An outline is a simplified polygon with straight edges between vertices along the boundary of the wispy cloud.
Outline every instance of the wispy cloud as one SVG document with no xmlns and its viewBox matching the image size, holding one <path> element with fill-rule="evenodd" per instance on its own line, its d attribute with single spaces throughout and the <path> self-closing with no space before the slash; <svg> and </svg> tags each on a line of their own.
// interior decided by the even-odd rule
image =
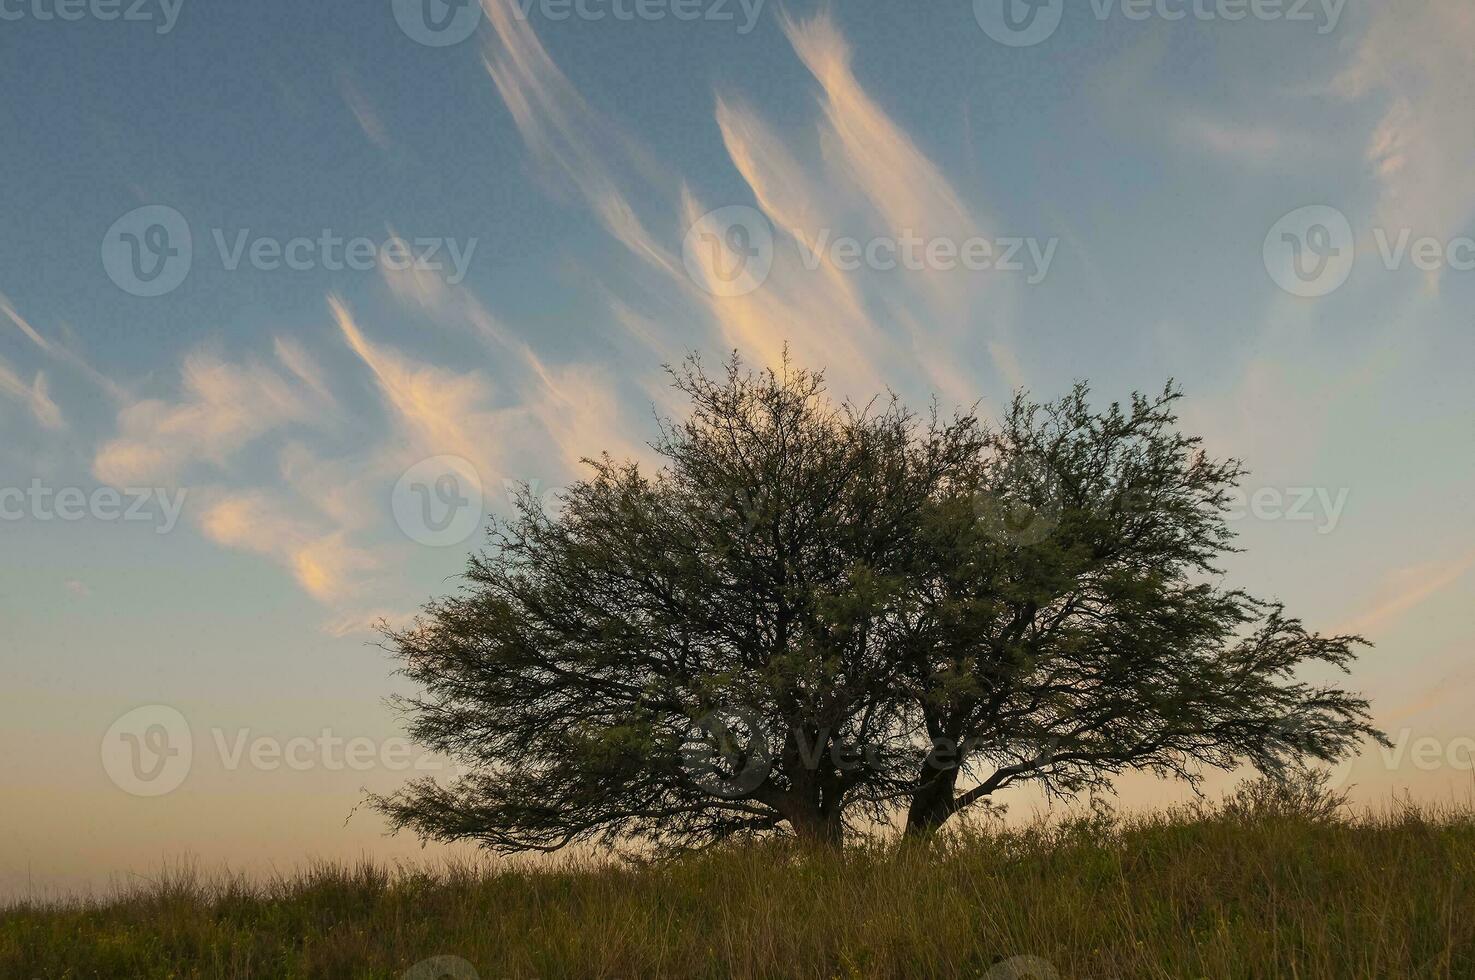
<svg viewBox="0 0 1475 980">
<path fill-rule="evenodd" d="M 1417 233 L 1447 239 L 1463 230 L 1475 216 L 1475 71 L 1475 6 L 1463 0 L 1384 0 L 1377 8 L 1350 64 L 1335 82 L 1336 90 L 1348 98 L 1381 97 L 1385 110 L 1366 147 L 1367 160 L 1382 188 L 1378 222 L 1389 227 L 1410 227 Z"/>
<path fill-rule="evenodd" d="M 851 68 L 849 47 L 831 16 L 784 20 L 784 32 L 818 84 L 820 115 L 809 134 L 777 133 L 732 92 L 719 92 L 714 101 L 717 127 L 734 167 L 781 238 L 773 270 L 760 288 L 741 296 L 717 295 L 691 279 L 680 256 L 680 235 L 713 208 L 747 201 L 707 200 L 690 179 L 666 173 L 638 143 L 589 106 L 508 0 L 483 0 L 493 33 L 486 54 L 487 67 L 530 152 L 579 195 L 614 239 L 658 274 L 666 301 L 704 311 L 721 343 L 769 365 L 777 362 L 785 343 L 801 361 L 826 364 L 837 389 L 866 394 L 878 388 L 883 365 L 894 380 L 897 363 L 918 365 L 921 383 L 970 400 L 977 395 L 960 381 L 957 347 L 992 350 L 996 366 L 1013 384 L 1022 380 L 1008 331 L 1009 292 L 989 277 L 928 270 L 868 274 L 838 270 L 818 244 L 828 237 L 915 236 L 963 241 L 988 235 L 970 206 L 910 136 L 869 96 Z M 615 302 L 611 313 L 645 340 L 701 347 L 686 321 L 673 325 L 637 314 L 629 303 Z M 642 217 L 633 202 L 666 198 L 674 186 L 675 238 L 655 233 L 671 224 Z M 977 343 L 978 312 L 986 309 L 993 335 Z M 696 256 L 691 273 L 700 276 L 705 260 L 715 267 L 721 256 Z"/>
<path fill-rule="evenodd" d="M 50 397 L 44 373 L 38 372 L 30 383 L 25 382 L 4 360 L 0 358 L 0 394 L 6 395 L 25 405 L 38 423 L 48 430 L 59 430 L 67 427 L 60 409 Z"/>
<path fill-rule="evenodd" d="M 1200 115 L 1189 115 L 1180 122 L 1179 131 L 1185 144 L 1206 150 L 1215 156 L 1255 168 L 1263 168 L 1280 161 L 1293 143 L 1286 132 L 1278 127 L 1261 123 L 1248 124 L 1232 122 Z"/>
<path fill-rule="evenodd" d="M 309 388 L 323 405 L 331 406 L 336 404 L 325 375 L 316 361 L 301 343 L 291 338 L 279 336 L 274 338 L 273 347 L 274 353 L 280 363 L 296 378 Z"/>
<path fill-rule="evenodd" d="M 796 52 L 823 89 L 821 105 L 827 125 L 820 135 L 838 165 L 850 175 L 893 234 L 910 228 L 928 237 L 948 236 L 958 240 L 980 232 L 980 227 L 946 177 L 903 131 L 869 96 L 851 70 L 851 51 L 830 13 L 825 13 L 808 20 L 784 19 L 784 29 Z"/>
<path fill-rule="evenodd" d="M 330 618 L 322 623 L 320 628 L 324 634 L 337 638 L 352 636 L 364 636 L 377 634 L 379 624 L 386 624 L 393 628 L 402 628 L 413 621 L 417 612 L 386 608 L 377 608 L 371 610 L 356 612 Z"/>
<path fill-rule="evenodd" d="M 5 294 L 0 293 L 0 312 L 28 339 L 39 348 L 49 353 L 53 352 L 52 346 L 16 309 Z"/>
<path fill-rule="evenodd" d="M 390 142 L 386 128 L 379 115 L 370 103 L 353 77 L 345 70 L 341 70 L 336 73 L 336 80 L 339 91 L 360 129 L 369 140 L 382 151 L 390 148 Z"/>
<path fill-rule="evenodd" d="M 184 358 L 176 395 L 126 401 L 118 413 L 116 432 L 98 445 L 91 464 L 97 478 L 118 485 L 192 484 L 191 511 L 202 535 L 220 546 L 266 557 L 281 566 L 310 597 L 336 609 L 337 622 L 364 622 L 364 605 L 383 595 L 382 573 L 409 542 L 388 525 L 385 504 L 397 479 L 412 465 L 434 456 L 463 458 L 467 477 L 488 491 L 521 478 L 551 484 L 572 477 L 580 459 L 606 449 L 618 452 L 630 445 L 617 391 L 596 365 L 550 365 L 464 290 L 385 271 L 398 300 L 478 338 L 489 352 L 485 368 L 444 367 L 369 337 L 340 298 L 329 297 L 328 310 L 337 335 L 371 380 L 384 421 L 367 441 L 364 427 L 349 426 L 333 392 L 344 385 L 296 338 L 278 335 L 272 341 L 273 362 L 198 351 Z M 0 393 L 39 404 L 46 391 L 44 377 L 29 385 L 0 363 Z M 276 480 L 263 481 L 254 466 L 234 466 L 241 453 L 257 445 L 277 456 Z"/>
<path fill-rule="evenodd" d="M 531 154 L 583 205 L 656 286 L 657 305 L 596 282 L 612 319 L 640 340 L 642 352 L 670 359 L 717 342 L 772 365 L 786 343 L 802 362 L 826 365 L 839 393 L 869 395 L 888 382 L 971 402 L 980 394 L 966 354 L 983 351 L 1009 385 L 1023 383 L 1025 367 L 1009 336 L 1012 286 L 992 276 L 930 270 L 841 270 L 817 244 L 821 235 L 945 238 L 958 242 L 991 234 L 980 203 L 966 200 L 912 136 L 873 99 L 852 67 L 850 47 L 831 14 L 782 21 L 785 35 L 813 80 L 816 116 L 797 132 L 780 131 L 729 89 L 713 94 L 714 130 L 755 205 L 775 227 L 781 256 L 767 282 L 749 295 L 718 297 L 693 281 L 681 254 L 681 237 L 710 207 L 740 202 L 704 200 L 695 179 L 670 172 L 604 114 L 594 111 L 508 0 L 483 0 L 491 28 L 484 63 Z M 197 351 L 185 358 L 176 396 L 122 397 L 116 432 L 97 447 L 92 469 L 114 484 L 177 481 L 189 470 L 206 488 L 196 521 L 209 540 L 276 560 L 314 599 L 363 607 L 356 588 L 389 565 L 383 502 L 400 473 L 432 455 L 462 457 L 483 489 L 524 478 L 552 482 L 578 475 L 580 458 L 601 452 L 650 459 L 626 413 L 629 391 L 650 391 L 648 378 L 627 378 L 601 361 L 551 358 L 465 288 L 420 270 L 381 270 L 393 297 L 406 308 L 475 340 L 487 356 L 472 363 L 436 363 L 400 334 L 390 339 L 358 320 L 345 300 L 331 296 L 327 307 L 337 337 L 354 356 L 350 369 L 366 372 L 383 421 L 375 435 L 341 441 L 350 414 L 334 394 L 356 390 L 339 361 L 333 372 L 297 337 L 278 335 L 267 361 Z M 235 458 L 258 443 L 278 461 L 274 484 L 231 471 Z M 346 74 L 339 90 L 370 138 L 383 145 L 384 126 Z M 53 357 L 64 353 L 6 304 L 0 307 L 32 344 Z M 45 378 L 30 385 L 15 376 L 5 389 L 40 404 Z"/>
<path fill-rule="evenodd" d="M 4 293 L 0 293 L 0 315 L 10 322 L 23 336 L 50 358 L 74 369 L 82 374 L 115 400 L 120 400 L 127 396 L 121 386 L 95 369 L 79 354 L 48 339 L 21 315 Z"/>
<path fill-rule="evenodd" d="M 648 230 L 631 204 L 628 188 L 635 182 L 654 185 L 665 177 L 651 156 L 590 106 L 542 46 L 527 19 L 519 15 L 515 0 L 482 0 L 492 32 L 485 54 L 485 65 L 525 142 L 544 165 L 563 176 L 566 186 L 580 194 L 608 232 L 632 252 L 662 271 L 679 275 L 679 264 Z"/>
<path fill-rule="evenodd" d="M 836 268 L 820 239 L 842 225 L 843 175 L 805 168 L 780 138 L 757 115 L 734 100 L 717 99 L 715 116 L 728 154 L 753 193 L 759 208 L 792 248 L 809 250 L 818 261 L 817 268 L 806 272 L 802 263 L 781 263 L 761 289 L 744 296 L 712 296 L 706 301 L 728 344 L 757 353 L 767 363 L 776 364 L 786 343 L 801 361 L 827 364 L 836 380 L 859 391 L 879 386 L 878 349 L 885 342 L 868 312 L 854 276 Z M 688 191 L 683 197 L 683 224 L 690 226 L 706 211 Z M 718 256 L 711 256 L 712 267 L 704 268 L 709 283 L 716 283 Z"/>
<path fill-rule="evenodd" d="M 103 444 L 96 453 L 93 469 L 99 480 L 120 485 L 150 485 L 176 481 L 184 468 L 195 461 L 207 461 L 221 468 L 240 450 L 262 436 L 288 424 L 311 422 L 321 407 L 300 386 L 287 380 L 277 371 L 262 364 L 233 364 L 214 354 L 199 352 L 186 357 L 182 370 L 182 394 L 179 400 L 145 399 L 125 404 L 118 418 L 119 435 Z"/>
<path fill-rule="evenodd" d="M 1351 633 L 1373 633 L 1385 627 L 1461 579 L 1475 566 L 1475 549 L 1448 561 L 1424 563 L 1399 570 L 1389 577 L 1382 597 L 1368 610 L 1340 626 L 1336 632 Z"/>
<path fill-rule="evenodd" d="M 550 440 L 561 449 L 561 463 L 573 470 L 580 460 L 602 451 L 636 458 L 646 455 L 645 447 L 628 436 L 620 395 L 604 370 L 593 364 L 551 365 L 499 317 L 467 289 L 446 283 L 442 278 L 412 270 L 385 270 L 382 274 L 396 297 L 406 306 L 451 329 L 467 332 L 481 344 L 493 363 L 503 366 L 499 376 L 504 392 L 494 422 L 485 420 L 483 425 L 500 429 L 498 441 L 511 455 L 513 438 L 535 424 L 539 438 Z"/>
<path fill-rule="evenodd" d="M 324 533 L 291 513 L 274 495 L 259 491 L 210 491 L 199 524 L 207 537 L 218 544 L 267 556 L 284 565 L 307 593 L 319 601 L 330 601 L 345 597 L 357 574 L 375 568 L 378 563 L 369 551 L 351 545 L 343 532 Z"/>
<path fill-rule="evenodd" d="M 478 464 L 487 464 L 487 449 L 495 444 L 496 416 L 488 407 L 494 398 L 489 380 L 478 371 L 451 371 L 409 357 L 366 338 L 341 299 L 330 298 L 331 312 L 349 348 L 361 359 L 376 381 L 385 406 L 396 425 L 407 460 L 445 454 L 457 455 Z"/>
</svg>

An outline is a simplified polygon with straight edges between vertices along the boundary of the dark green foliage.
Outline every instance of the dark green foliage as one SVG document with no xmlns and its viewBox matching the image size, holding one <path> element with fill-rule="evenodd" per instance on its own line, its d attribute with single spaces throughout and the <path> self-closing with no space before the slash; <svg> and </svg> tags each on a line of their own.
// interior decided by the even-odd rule
<svg viewBox="0 0 1475 980">
<path fill-rule="evenodd" d="M 1362 698 L 1295 679 L 1297 669 L 1317 661 L 1345 669 L 1359 638 L 1315 636 L 1272 604 L 1220 585 L 1215 560 L 1232 549 L 1223 514 L 1241 466 L 1213 460 L 1176 428 L 1174 389 L 1094 412 L 1083 386 L 1050 405 L 1017 397 L 996 427 L 972 414 L 913 416 L 892 397 L 861 407 L 829 403 L 819 376 L 799 369 L 746 374 L 734 358 L 714 380 L 694 360 L 672 377 L 693 406 L 688 420 L 663 426 L 658 473 L 603 457 L 550 514 L 525 494 L 515 520 L 497 525 L 488 551 L 472 559 L 463 590 L 429 605 L 413 627 L 387 636 L 422 693 L 404 703 L 415 739 L 466 764 L 470 774 L 449 787 L 425 779 L 375 803 L 396 825 L 439 840 L 473 839 L 500 851 L 553 850 L 578 841 L 637 842 L 670 852 L 709 846 L 735 836 L 786 834 L 836 845 L 852 830 L 905 815 L 907 832 L 924 836 L 1002 788 L 1032 780 L 1056 795 L 1100 788 L 1126 768 L 1186 778 L 1248 762 L 1272 773 L 1305 759 L 1337 760 L 1373 731 Z"/>
</svg>

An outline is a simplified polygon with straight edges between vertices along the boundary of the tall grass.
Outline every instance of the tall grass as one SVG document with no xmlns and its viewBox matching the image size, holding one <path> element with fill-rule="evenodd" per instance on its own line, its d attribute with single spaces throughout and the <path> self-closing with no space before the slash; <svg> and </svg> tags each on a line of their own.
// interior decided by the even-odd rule
<svg viewBox="0 0 1475 980">
<path fill-rule="evenodd" d="M 1261 786 L 1222 803 L 1121 819 L 1105 811 L 1013 829 L 995 825 L 967 830 L 929 848 L 870 843 L 841 853 L 802 853 L 777 844 L 719 850 L 658 866 L 571 860 L 533 871 L 449 866 L 436 870 L 324 866 L 262 882 L 181 872 L 105 901 L 13 906 L 0 913 L 0 977 L 457 977 L 840 977 L 1136 977 L 1152 978 L 1475 977 L 1475 811 L 1401 806 L 1354 817 L 1323 797 Z"/>
</svg>

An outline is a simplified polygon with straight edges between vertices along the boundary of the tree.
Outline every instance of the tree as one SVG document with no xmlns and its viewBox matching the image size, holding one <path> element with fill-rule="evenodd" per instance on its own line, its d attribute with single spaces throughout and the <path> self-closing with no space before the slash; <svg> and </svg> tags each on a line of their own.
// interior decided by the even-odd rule
<svg viewBox="0 0 1475 980">
<path fill-rule="evenodd" d="M 849 829 L 905 814 L 908 834 L 926 835 L 1002 788 L 1032 780 L 1054 795 L 1107 786 L 1114 773 L 1141 768 L 1196 782 L 1204 770 L 1249 762 L 1270 773 L 1306 758 L 1334 761 L 1371 736 L 1366 700 L 1296 679 L 1297 669 L 1317 661 L 1345 670 L 1361 638 L 1312 635 L 1277 606 L 1219 586 L 1215 560 L 1233 550 L 1224 514 L 1241 465 L 1214 461 L 1176 428 L 1177 389 L 1094 413 L 1085 386 L 1047 406 L 1018 395 L 996 427 L 970 413 L 913 415 L 894 397 L 835 406 L 818 374 L 795 368 L 748 373 L 734 356 L 715 379 L 694 358 L 670 374 L 693 408 L 685 422 L 662 422 L 657 473 L 602 456 L 549 513 L 530 492 L 521 494 L 514 519 L 497 523 L 458 593 L 430 603 L 412 626 L 385 635 L 420 694 L 400 700 L 415 739 L 463 763 L 467 774 L 448 786 L 427 778 L 373 801 L 393 825 L 436 840 L 472 839 L 499 851 L 554 850 L 578 841 L 642 841 L 668 853 L 775 831 L 835 846 Z"/>
</svg>

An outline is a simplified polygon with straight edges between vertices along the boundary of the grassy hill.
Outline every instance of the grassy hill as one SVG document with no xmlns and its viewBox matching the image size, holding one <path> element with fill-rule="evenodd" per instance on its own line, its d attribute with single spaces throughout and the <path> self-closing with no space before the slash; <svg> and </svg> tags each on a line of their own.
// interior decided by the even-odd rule
<svg viewBox="0 0 1475 980">
<path fill-rule="evenodd" d="M 1291 794 L 1259 786 L 1220 803 L 1121 820 L 1107 812 L 1019 829 L 976 829 L 929 850 L 878 845 L 832 854 L 803 854 L 779 845 L 736 847 L 658 865 L 564 863 L 539 870 L 320 868 L 262 884 L 178 874 L 105 902 L 44 907 L 11 906 L 0 913 L 0 977 L 453 977 L 787 977 L 1152 978 L 1475 977 L 1475 811 L 1394 806 L 1376 814 L 1352 815 L 1314 794 Z"/>
</svg>

